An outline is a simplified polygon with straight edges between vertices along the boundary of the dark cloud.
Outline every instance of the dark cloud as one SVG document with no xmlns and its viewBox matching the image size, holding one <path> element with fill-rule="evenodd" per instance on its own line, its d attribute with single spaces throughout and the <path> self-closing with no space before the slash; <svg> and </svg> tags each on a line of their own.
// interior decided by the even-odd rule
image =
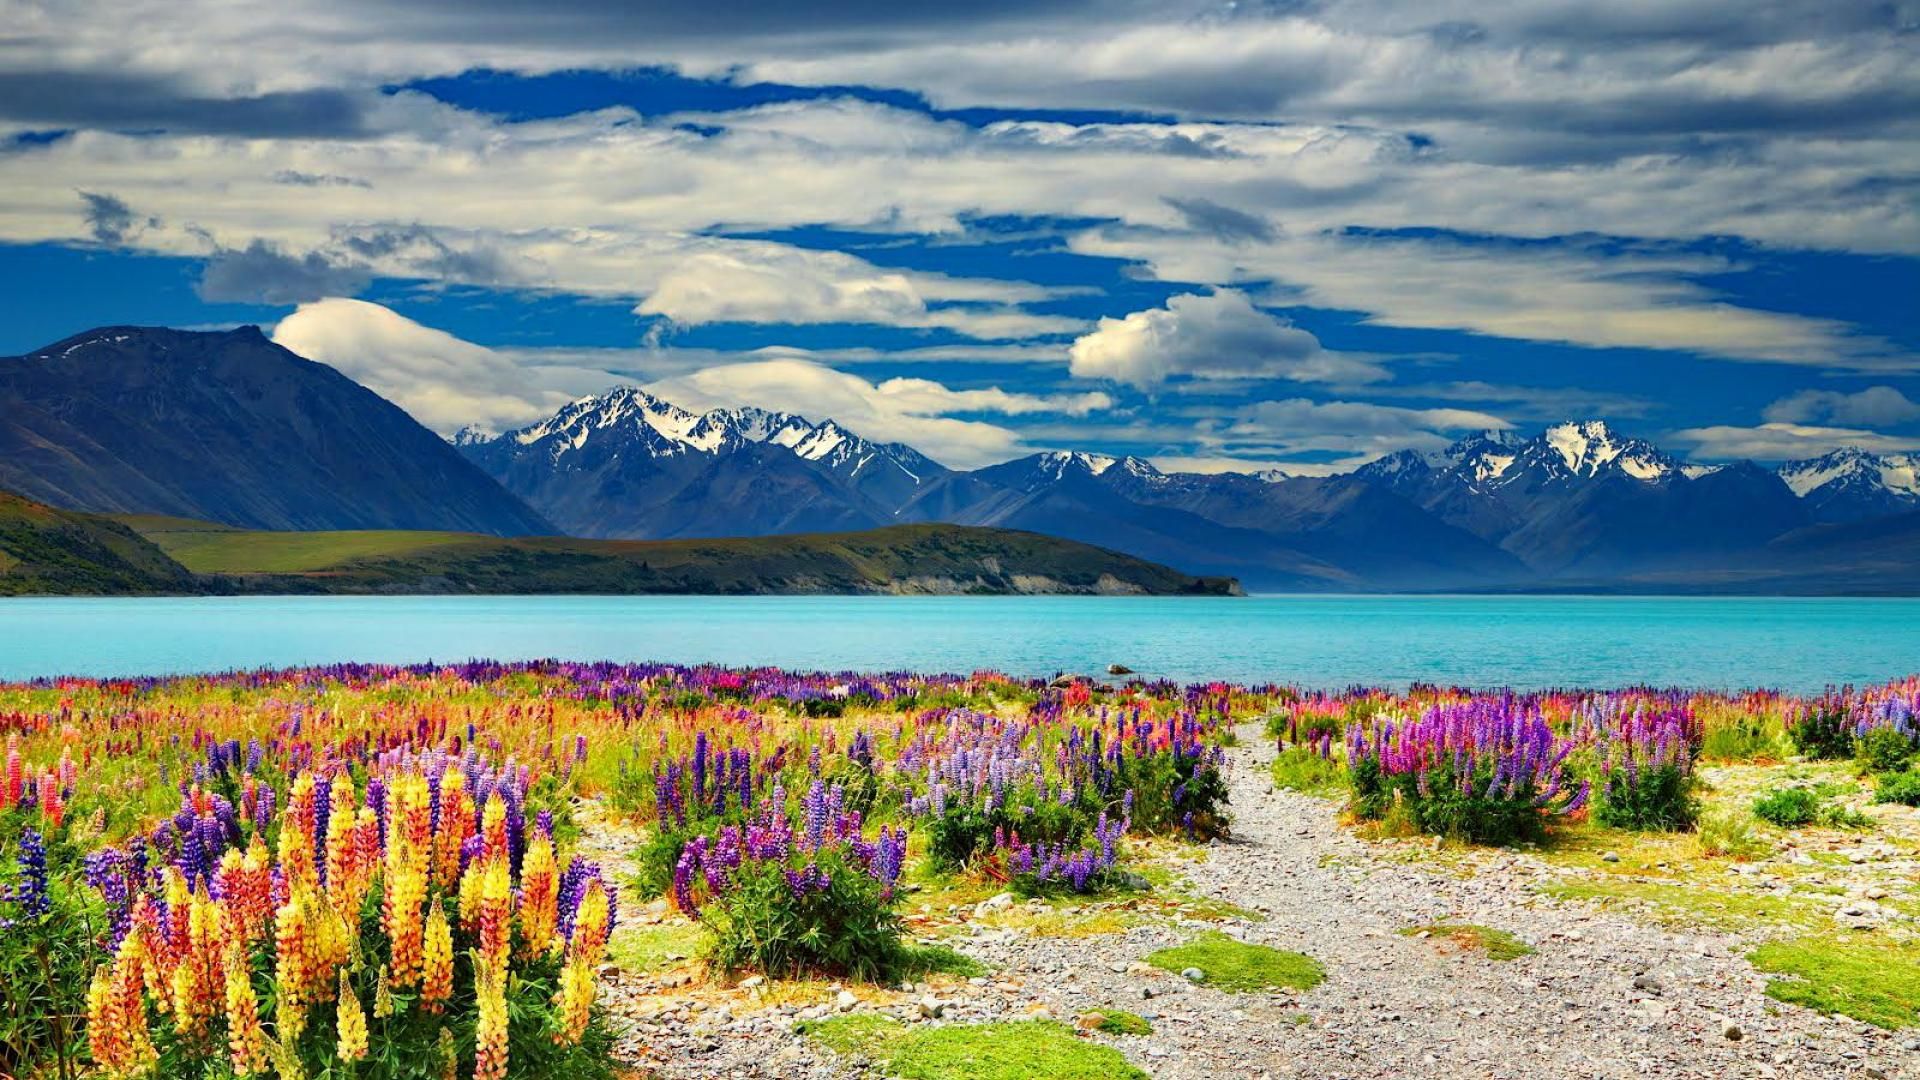
<svg viewBox="0 0 1920 1080">
<path fill-rule="evenodd" d="M 364 289 L 371 281 L 371 272 L 365 265 L 336 263 L 317 251 L 299 257 L 282 251 L 277 246 L 258 238 L 243 249 L 222 249 L 208 260 L 195 290 L 201 299 L 210 302 L 230 302 L 281 305 L 304 303 L 328 297 L 350 297 Z"/>
<path fill-rule="evenodd" d="M 373 185 L 368 181 L 360 178 L 331 174 L 317 174 L 288 169 L 284 169 L 274 173 L 272 179 L 277 183 L 296 186 L 317 187 L 352 187 L 370 189 Z"/>
<path fill-rule="evenodd" d="M 172 80 L 133 75 L 55 70 L 0 72 L 0 118 L 18 122 L 82 128 L 263 137 L 342 138 L 370 134 L 369 113 L 381 98 L 377 92 L 321 89 L 218 99 L 186 93 Z"/>
<path fill-rule="evenodd" d="M 1228 242 L 1247 241 L 1269 242 L 1277 233 L 1271 223 L 1260 217 L 1198 197 L 1184 198 L 1168 196 L 1163 200 L 1181 215 L 1190 228 Z"/>
<path fill-rule="evenodd" d="M 84 203 L 83 214 L 92 237 L 102 243 L 116 245 L 123 243 L 135 230 L 135 215 L 127 203 L 110 194 L 81 191 L 77 192 Z"/>
<path fill-rule="evenodd" d="M 367 259 L 396 258 L 424 277 L 481 285 L 508 284 L 513 278 L 507 258 L 495 248 L 479 243 L 457 246 L 449 243 L 431 228 L 418 224 L 379 228 L 346 236 L 342 242 L 354 254 Z"/>
</svg>

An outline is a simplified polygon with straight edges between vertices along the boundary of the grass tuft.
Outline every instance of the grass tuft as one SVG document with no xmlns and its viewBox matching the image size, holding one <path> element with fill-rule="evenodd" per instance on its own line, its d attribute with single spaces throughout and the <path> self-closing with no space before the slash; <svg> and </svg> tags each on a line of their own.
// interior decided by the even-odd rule
<svg viewBox="0 0 1920 1080">
<path fill-rule="evenodd" d="M 1153 1031 L 1152 1025 L 1143 1017 L 1128 1010 L 1111 1007 L 1104 1007 L 1089 1011 L 1099 1018 L 1092 1028 L 1106 1034 L 1137 1036 L 1150 1035 Z"/>
<path fill-rule="evenodd" d="M 1279 987 L 1301 990 L 1311 989 L 1325 980 L 1325 970 L 1319 962 L 1306 955 L 1238 941 L 1220 932 L 1208 932 L 1183 945 L 1157 951 L 1146 957 L 1148 963 L 1177 974 L 1189 968 L 1200 969 L 1207 984 L 1227 991 L 1253 991 Z"/>
<path fill-rule="evenodd" d="M 1831 1014 L 1837 1013 L 1889 1030 L 1920 1024 L 1920 967 L 1911 950 L 1853 943 L 1839 944 L 1818 937 L 1764 944 L 1748 956 L 1757 970 L 1783 977 L 1770 980 L 1766 992 L 1774 999 Z"/>
<path fill-rule="evenodd" d="M 1492 961 L 1508 961 L 1536 953 L 1534 948 L 1509 932 L 1476 924 L 1458 924 L 1444 922 L 1406 928 L 1398 932 L 1402 935 L 1410 937 L 1425 933 L 1436 939 L 1451 943 L 1462 949 L 1482 952 Z"/>
<path fill-rule="evenodd" d="M 906 1033 L 905 1025 L 892 1018 L 872 1013 L 857 1013 L 814 1020 L 801 1021 L 794 1026 L 794 1032 L 808 1037 L 837 1054 L 874 1056 L 882 1053 Z"/>
</svg>

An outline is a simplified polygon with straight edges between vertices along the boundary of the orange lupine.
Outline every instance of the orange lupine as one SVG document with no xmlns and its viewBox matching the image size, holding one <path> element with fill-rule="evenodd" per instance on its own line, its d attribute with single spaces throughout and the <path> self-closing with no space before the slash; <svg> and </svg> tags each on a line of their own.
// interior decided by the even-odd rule
<svg viewBox="0 0 1920 1080">
<path fill-rule="evenodd" d="M 505 856 L 488 861 L 478 880 L 479 896 L 476 910 L 477 934 L 482 963 L 501 972 L 505 971 L 510 946 L 511 924 L 511 885 L 508 865 Z"/>
<path fill-rule="evenodd" d="M 277 1022 L 280 1037 L 284 1042 L 296 1038 L 304 1026 L 304 1001 L 308 976 L 307 943 L 307 929 L 301 904 L 296 900 L 290 900 L 276 911 L 276 958 L 275 981 L 279 988 Z"/>
</svg>

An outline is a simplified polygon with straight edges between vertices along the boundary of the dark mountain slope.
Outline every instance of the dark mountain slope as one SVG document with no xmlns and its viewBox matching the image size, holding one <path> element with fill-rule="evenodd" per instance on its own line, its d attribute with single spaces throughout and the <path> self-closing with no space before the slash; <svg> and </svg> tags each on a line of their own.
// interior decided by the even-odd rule
<svg viewBox="0 0 1920 1080">
<path fill-rule="evenodd" d="M 0 596 L 43 594 L 74 595 L 122 595 L 202 592 L 202 583 L 158 547 L 125 525 L 95 515 L 59 510 L 7 492 L 0 492 Z"/>
<path fill-rule="evenodd" d="M 261 528 L 448 528 L 507 535 L 551 533 L 552 526 L 397 407 L 336 371 L 279 348 L 250 326 L 220 334 L 125 326 L 91 331 L 22 357 L 0 359 L 0 485 L 56 506 L 90 511 L 170 514 Z"/>
</svg>

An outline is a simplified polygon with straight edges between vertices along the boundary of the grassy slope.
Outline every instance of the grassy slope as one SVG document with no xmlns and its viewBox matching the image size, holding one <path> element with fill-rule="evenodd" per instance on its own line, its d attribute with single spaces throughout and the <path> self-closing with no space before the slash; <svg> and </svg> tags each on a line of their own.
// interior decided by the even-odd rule
<svg viewBox="0 0 1920 1080">
<path fill-rule="evenodd" d="M 552 538 L 508 539 L 446 532 L 256 532 L 163 518 L 122 518 L 195 573 L 224 576 L 239 588 L 266 591 L 389 592 L 909 592 L 1102 591 L 1104 579 L 1119 580 L 1127 590 L 1154 593 L 1224 593 L 1231 587 L 1223 579 L 1201 579 L 1119 553 L 1030 533 L 939 525 L 901 526 L 864 532 L 714 540 L 604 541 Z"/>
<path fill-rule="evenodd" d="M 94 515 L 58 510 L 9 493 L 0 491 L 0 596 L 40 594 L 109 595 L 204 592 L 203 584 L 151 542 L 124 525 Z"/>
</svg>

